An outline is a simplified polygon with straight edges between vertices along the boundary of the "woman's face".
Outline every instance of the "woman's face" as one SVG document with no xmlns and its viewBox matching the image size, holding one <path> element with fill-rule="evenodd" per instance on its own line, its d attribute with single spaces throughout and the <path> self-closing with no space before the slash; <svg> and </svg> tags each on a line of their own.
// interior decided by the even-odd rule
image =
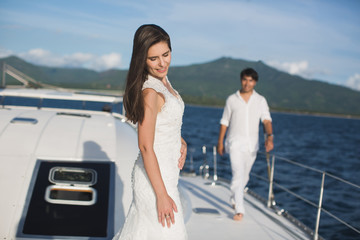
<svg viewBox="0 0 360 240">
<path fill-rule="evenodd" d="M 146 61 L 147 69 L 150 75 L 160 80 L 162 80 L 167 76 L 168 70 L 171 60 L 171 52 L 169 47 L 167 43 L 163 41 L 153 45 L 149 48 Z"/>
</svg>

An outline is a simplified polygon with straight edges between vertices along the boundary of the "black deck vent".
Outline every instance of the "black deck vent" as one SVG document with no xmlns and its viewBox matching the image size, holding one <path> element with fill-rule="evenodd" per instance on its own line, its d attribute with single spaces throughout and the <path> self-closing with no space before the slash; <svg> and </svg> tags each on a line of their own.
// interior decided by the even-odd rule
<svg viewBox="0 0 360 240">
<path fill-rule="evenodd" d="M 71 113 L 67 112 L 57 112 L 57 115 L 68 116 L 79 117 L 90 118 L 91 116 L 92 115 L 86 114 Z"/>
<path fill-rule="evenodd" d="M 12 119 L 11 122 L 12 123 L 28 124 L 37 124 L 38 120 L 34 118 L 28 118 L 16 117 Z"/>
<path fill-rule="evenodd" d="M 114 163 L 110 162 L 84 162 L 46 161 L 38 160 L 33 177 L 33 190 L 28 192 L 30 201 L 28 208 L 24 210 L 23 223 L 19 224 L 18 237 L 33 238 L 37 238 L 40 236 L 62 236 L 62 238 L 73 239 L 76 237 L 87 237 L 101 239 L 111 239 L 114 233 L 114 184 Z M 46 197 L 50 187 L 54 190 L 64 188 L 66 192 L 60 193 L 59 198 L 65 198 L 58 201 L 49 201 Z M 87 190 L 80 189 L 91 188 L 96 194 L 96 200 L 91 204 L 71 204 L 71 200 L 80 201 L 91 201 L 91 198 Z M 71 193 L 72 187 L 76 191 L 84 191 L 85 195 L 78 192 Z M 59 192 L 54 192 L 54 194 L 59 194 Z M 74 180 L 75 184 L 70 183 Z"/>
</svg>

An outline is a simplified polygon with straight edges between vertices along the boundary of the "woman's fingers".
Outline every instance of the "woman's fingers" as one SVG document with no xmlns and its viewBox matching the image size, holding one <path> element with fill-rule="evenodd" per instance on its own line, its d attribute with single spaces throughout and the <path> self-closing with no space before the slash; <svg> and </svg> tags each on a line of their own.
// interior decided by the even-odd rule
<svg viewBox="0 0 360 240">
<path fill-rule="evenodd" d="M 159 223 L 161 223 L 164 228 L 167 224 L 168 229 L 169 228 L 171 227 L 171 224 L 175 224 L 175 216 L 174 212 L 178 212 L 177 206 L 176 205 L 172 198 L 168 196 L 167 200 L 164 202 L 168 202 L 165 204 L 169 207 L 161 208 L 161 206 L 158 212 L 158 219 Z M 161 205 L 160 203 L 159 207 Z"/>
<path fill-rule="evenodd" d="M 170 214 L 167 215 L 167 225 L 170 229 L 171 223 L 174 224 L 175 224 L 175 216 L 174 211 L 177 212 L 178 212 L 177 207 L 174 201 L 171 198 L 172 204 L 172 209 L 170 213 Z"/>
<path fill-rule="evenodd" d="M 171 222 L 173 221 L 173 217 L 171 217 L 171 214 L 166 214 L 168 215 L 165 215 L 167 226 L 169 229 L 171 226 Z"/>
<path fill-rule="evenodd" d="M 178 211 L 177 207 L 174 201 L 173 202 L 173 206 L 172 207 L 175 212 L 179 212 Z"/>
<path fill-rule="evenodd" d="M 171 226 L 171 224 L 175 224 L 175 215 L 173 211 L 170 211 L 172 212 L 166 214 L 162 214 L 162 219 L 161 223 L 164 228 L 166 224 L 169 229 Z"/>
<path fill-rule="evenodd" d="M 181 156 L 180 156 L 178 165 L 179 169 L 182 169 L 184 165 L 186 160 L 187 150 L 187 146 L 185 142 L 182 142 L 181 148 L 180 150 Z"/>
<path fill-rule="evenodd" d="M 186 157 L 182 156 L 179 158 L 179 162 L 178 165 L 179 169 L 182 169 L 185 163 L 185 158 Z"/>
<path fill-rule="evenodd" d="M 158 215 L 159 223 L 161 223 L 164 228 L 165 226 L 165 215 L 160 213 Z"/>
</svg>

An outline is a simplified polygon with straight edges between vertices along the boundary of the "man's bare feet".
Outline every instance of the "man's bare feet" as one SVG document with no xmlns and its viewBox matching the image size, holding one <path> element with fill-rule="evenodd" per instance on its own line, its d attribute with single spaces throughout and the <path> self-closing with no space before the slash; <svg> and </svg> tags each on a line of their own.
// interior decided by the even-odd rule
<svg viewBox="0 0 360 240">
<path fill-rule="evenodd" d="M 241 221 L 243 217 L 243 214 L 242 213 L 238 213 L 234 215 L 233 219 L 236 221 Z"/>
</svg>

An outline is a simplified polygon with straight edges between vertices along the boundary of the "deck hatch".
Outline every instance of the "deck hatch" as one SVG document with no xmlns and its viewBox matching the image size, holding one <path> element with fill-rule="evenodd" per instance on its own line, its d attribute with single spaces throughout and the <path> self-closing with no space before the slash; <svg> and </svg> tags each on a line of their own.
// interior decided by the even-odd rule
<svg viewBox="0 0 360 240">
<path fill-rule="evenodd" d="M 220 215 L 220 213 L 217 209 L 209 208 L 193 208 L 193 211 L 198 214 L 205 214 L 216 215 Z"/>
<path fill-rule="evenodd" d="M 18 123 L 33 124 L 37 124 L 38 120 L 34 118 L 28 118 L 16 117 L 12 119 L 11 122 L 12 123 Z"/>
<path fill-rule="evenodd" d="M 79 168 L 61 167 L 55 167 L 50 170 L 49 179 L 49 181 L 55 184 L 59 184 L 80 185 L 91 186 L 95 184 L 97 180 L 97 177 L 96 173 L 97 172 L 92 169 Z"/>
<path fill-rule="evenodd" d="M 113 162 L 94 161 L 86 162 L 52 161 L 38 160 L 34 172 L 31 186 L 28 195 L 29 203 L 24 210 L 22 220 L 19 224 L 17 238 L 34 238 L 38 239 L 47 236 L 61 236 L 61 238 L 72 239 L 76 237 L 83 237 L 101 239 L 109 239 L 114 233 L 114 190 L 115 166 Z"/>
<path fill-rule="evenodd" d="M 49 185 L 46 190 L 45 197 L 46 201 L 52 203 L 57 204 L 80 205 L 86 205 L 84 206 L 96 204 L 96 201 L 97 195 L 96 190 L 90 187 L 81 187 L 65 186 Z"/>
<path fill-rule="evenodd" d="M 49 185 L 46 189 L 45 196 L 45 200 L 50 203 L 57 204 L 80 205 L 92 205 L 96 203 L 97 193 L 95 189 L 90 186 L 96 184 L 97 180 L 97 175 L 95 170 L 86 168 L 61 167 L 57 166 L 50 169 L 49 174 L 49 181 L 56 185 Z"/>
<path fill-rule="evenodd" d="M 77 113 L 63 112 L 57 112 L 57 115 L 61 116 L 65 116 L 80 117 L 87 118 L 91 118 L 91 115 L 89 114 L 81 114 Z"/>
</svg>

